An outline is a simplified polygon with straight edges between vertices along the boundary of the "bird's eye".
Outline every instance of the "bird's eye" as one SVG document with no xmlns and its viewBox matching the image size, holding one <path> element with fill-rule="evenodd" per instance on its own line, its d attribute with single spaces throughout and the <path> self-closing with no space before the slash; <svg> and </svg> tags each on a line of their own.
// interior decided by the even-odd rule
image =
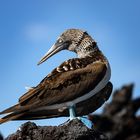
<svg viewBox="0 0 140 140">
<path fill-rule="evenodd" d="M 62 43 L 63 41 L 64 40 L 60 39 L 59 38 L 58 43 Z"/>
</svg>

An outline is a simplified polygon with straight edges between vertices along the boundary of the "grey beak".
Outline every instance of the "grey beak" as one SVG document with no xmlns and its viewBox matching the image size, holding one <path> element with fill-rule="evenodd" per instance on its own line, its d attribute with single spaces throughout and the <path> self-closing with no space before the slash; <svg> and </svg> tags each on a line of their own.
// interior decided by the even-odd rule
<svg viewBox="0 0 140 140">
<path fill-rule="evenodd" d="M 41 59 L 38 63 L 38 65 L 39 65 L 45 61 L 52 56 L 63 49 L 63 47 L 61 46 L 57 46 L 53 45 L 50 49 Z"/>
</svg>

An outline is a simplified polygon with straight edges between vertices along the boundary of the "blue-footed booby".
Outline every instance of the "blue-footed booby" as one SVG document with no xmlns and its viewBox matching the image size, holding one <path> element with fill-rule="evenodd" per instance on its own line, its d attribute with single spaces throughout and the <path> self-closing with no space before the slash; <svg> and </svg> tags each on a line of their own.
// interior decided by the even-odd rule
<svg viewBox="0 0 140 140">
<path fill-rule="evenodd" d="M 0 119 L 0 124 L 12 120 L 30 120 L 50 118 L 58 117 L 63 116 L 70 116 L 70 120 L 78 116 L 87 115 L 91 113 L 101 106 L 109 97 L 112 91 L 112 85 L 109 81 L 111 76 L 111 71 L 109 63 L 107 59 L 100 50 L 97 45 L 94 39 L 85 31 L 78 29 L 68 29 L 60 35 L 56 42 L 44 56 L 39 62 L 38 65 L 42 63 L 55 54 L 63 50 L 68 50 L 76 53 L 78 57 L 64 61 L 61 65 L 56 68 L 41 81 L 38 85 L 34 87 L 29 89 L 24 95 L 19 98 L 19 103 L 1 112 L 0 114 L 5 114 L 7 115 Z"/>
</svg>

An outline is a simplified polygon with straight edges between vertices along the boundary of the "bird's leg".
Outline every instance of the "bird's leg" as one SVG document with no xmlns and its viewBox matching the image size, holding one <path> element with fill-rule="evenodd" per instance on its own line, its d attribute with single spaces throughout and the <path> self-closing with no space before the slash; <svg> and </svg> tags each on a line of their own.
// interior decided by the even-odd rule
<svg viewBox="0 0 140 140">
<path fill-rule="evenodd" d="M 93 125 L 93 123 L 88 119 L 86 118 L 88 117 L 76 117 L 75 105 L 71 106 L 70 105 L 69 110 L 70 120 L 76 119 L 76 118 L 82 121 L 87 127 L 91 129 Z"/>
<path fill-rule="evenodd" d="M 72 120 L 76 118 L 75 108 L 74 104 L 73 106 L 70 106 L 69 109 L 70 120 Z"/>
<path fill-rule="evenodd" d="M 76 105 L 72 105 L 68 107 L 69 113 L 69 119 L 65 122 L 62 124 L 60 124 L 60 126 L 68 124 L 71 120 L 76 119 L 75 106 Z"/>
</svg>

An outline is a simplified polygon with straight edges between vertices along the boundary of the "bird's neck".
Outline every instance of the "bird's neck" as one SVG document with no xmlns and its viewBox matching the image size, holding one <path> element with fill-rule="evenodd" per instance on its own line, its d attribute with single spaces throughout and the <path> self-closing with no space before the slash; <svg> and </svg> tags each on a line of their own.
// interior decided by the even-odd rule
<svg viewBox="0 0 140 140">
<path fill-rule="evenodd" d="M 78 56 L 78 58 L 84 58 L 91 57 L 89 58 L 93 59 L 93 61 L 100 61 L 105 62 L 106 60 L 106 58 L 103 54 L 99 49 L 97 46 L 91 49 L 91 46 L 87 47 L 86 46 L 86 50 L 84 49 L 80 49 L 80 50 L 76 52 Z"/>
<path fill-rule="evenodd" d="M 88 56 L 92 56 L 94 54 L 98 52 L 95 50 L 96 51 L 90 50 L 81 49 L 76 52 L 78 56 L 78 58 L 84 58 Z M 87 49 L 87 48 L 86 47 L 86 49 Z"/>
</svg>

